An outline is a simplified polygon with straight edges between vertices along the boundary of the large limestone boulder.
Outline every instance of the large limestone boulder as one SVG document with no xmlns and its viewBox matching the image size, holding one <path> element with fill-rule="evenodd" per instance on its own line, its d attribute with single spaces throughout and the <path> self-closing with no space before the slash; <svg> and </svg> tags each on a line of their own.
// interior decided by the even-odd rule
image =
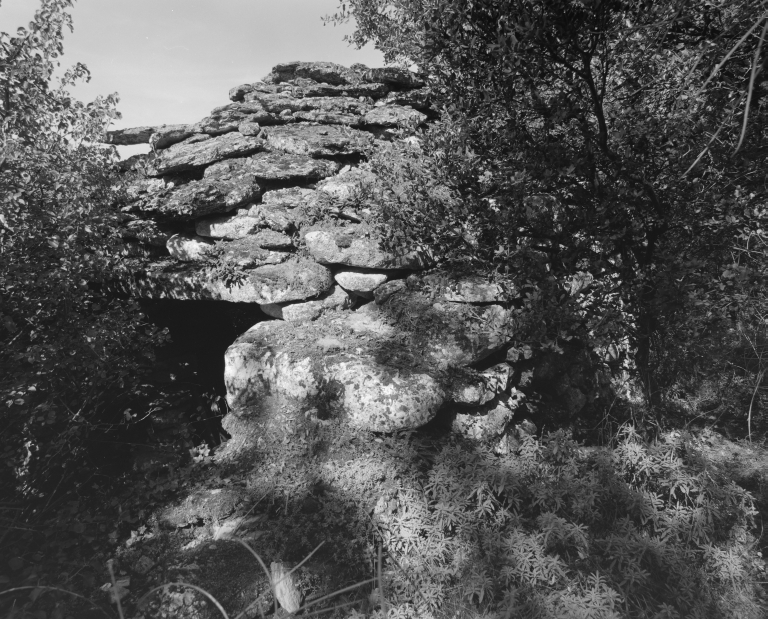
<svg viewBox="0 0 768 619">
<path fill-rule="evenodd" d="M 477 307 L 457 303 L 437 302 L 419 293 L 404 289 L 388 297 L 385 304 L 370 303 L 357 310 L 348 320 L 349 329 L 362 334 L 373 333 L 392 335 L 403 346 L 414 364 L 435 370 L 443 370 L 453 367 L 462 367 L 474 365 L 503 347 L 511 337 L 509 312 L 497 305 Z"/>
<path fill-rule="evenodd" d="M 132 295 L 145 298 L 166 298 L 184 300 L 216 300 L 257 304 L 285 303 L 315 298 L 330 290 L 334 283 L 331 273 L 328 269 L 314 262 L 294 258 L 280 264 L 262 266 L 243 272 L 242 280 L 226 281 L 209 270 L 170 261 L 155 263 L 145 270 L 123 280 L 124 285 Z"/>
<path fill-rule="evenodd" d="M 363 224 L 352 224 L 342 227 L 309 230 L 304 237 L 307 248 L 314 259 L 321 264 L 336 264 L 369 269 L 422 269 L 428 267 L 430 263 L 428 255 L 424 252 L 416 251 L 397 253 L 383 249 L 379 240 L 374 234 L 371 228 Z"/>
<path fill-rule="evenodd" d="M 260 138 L 251 136 L 244 136 L 239 133 L 227 133 L 216 137 L 204 136 L 204 140 L 195 136 L 161 151 L 153 163 L 153 175 L 157 176 L 200 169 L 227 158 L 242 157 L 264 149 L 264 143 Z"/>
<path fill-rule="evenodd" d="M 235 410 L 243 410 L 268 394 L 303 399 L 314 398 L 327 403 L 336 413 L 346 416 L 354 427 L 379 431 L 418 427 L 429 421 L 445 400 L 459 400 L 464 406 L 480 405 L 508 387 L 496 371 L 479 374 L 466 372 L 478 386 L 466 379 L 459 389 L 455 368 L 475 364 L 503 346 L 510 335 L 505 331 L 508 314 L 498 306 L 476 308 L 463 304 L 435 304 L 422 294 L 404 289 L 391 296 L 385 306 L 370 303 L 355 311 L 337 311 L 325 314 L 313 321 L 259 323 L 240 338 L 227 351 L 225 377 L 229 403 Z"/>
<path fill-rule="evenodd" d="M 301 123 L 266 128 L 262 135 L 266 138 L 267 149 L 312 157 L 349 156 L 364 154 L 373 139 L 371 135 L 365 132 L 349 128 L 330 125 L 316 125 Z"/>
<path fill-rule="evenodd" d="M 344 317 L 335 315 L 314 322 L 290 323 L 279 321 L 259 323 L 238 339 L 225 353 L 225 380 L 228 402 L 236 413 L 246 414 L 249 405 L 270 394 L 303 400 L 321 395 L 333 413 L 344 417 L 349 425 L 358 429 L 387 432 L 420 426 L 432 419 L 443 402 L 444 394 L 438 380 L 425 371 L 419 371 L 377 355 L 375 343 L 360 342 L 344 328 Z"/>
</svg>

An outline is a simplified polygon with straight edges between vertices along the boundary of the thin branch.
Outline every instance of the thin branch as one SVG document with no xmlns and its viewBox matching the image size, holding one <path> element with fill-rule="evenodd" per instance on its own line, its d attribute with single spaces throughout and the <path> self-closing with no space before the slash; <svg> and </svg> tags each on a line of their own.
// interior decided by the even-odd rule
<svg viewBox="0 0 768 619">
<path fill-rule="evenodd" d="M 734 152 L 734 156 L 739 151 L 741 147 L 746 134 L 749 114 L 756 76 L 760 70 L 760 54 L 764 40 L 768 31 L 768 20 L 766 20 L 754 55 L 747 95 L 747 100 L 745 105 L 742 129 L 738 144 Z"/>
</svg>

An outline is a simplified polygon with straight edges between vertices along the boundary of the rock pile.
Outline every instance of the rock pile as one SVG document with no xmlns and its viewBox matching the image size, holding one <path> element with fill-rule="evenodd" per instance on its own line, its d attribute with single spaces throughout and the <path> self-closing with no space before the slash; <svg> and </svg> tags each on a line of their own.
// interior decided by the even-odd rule
<svg viewBox="0 0 768 619">
<path fill-rule="evenodd" d="M 481 440 L 501 437 L 523 397 L 512 385 L 510 365 L 503 363 L 478 372 L 478 366 L 509 342 L 510 306 L 514 291 L 478 276 L 429 270 L 434 262 L 420 247 L 397 253 L 382 247 L 363 207 L 355 199 L 371 176 L 364 163 L 366 151 L 376 139 L 390 139 L 397 129 L 419 126 L 435 116 L 420 76 L 401 69 L 294 62 L 277 65 L 264 80 L 231 89 L 230 102 L 194 125 L 171 125 L 111 131 L 111 144 L 150 143 L 153 153 L 120 164 L 132 180 L 127 194 L 125 234 L 136 257 L 124 283 L 134 295 L 151 298 L 206 299 L 259 304 L 264 313 L 276 319 L 258 323 L 241 336 L 226 352 L 225 383 L 233 417 L 243 419 L 262 398 L 287 398 L 347 419 L 352 427 L 385 432 L 419 427 L 434 418 L 438 411 L 451 410 L 455 430 Z M 217 268 L 211 268 L 213 254 L 219 257 Z"/>
</svg>

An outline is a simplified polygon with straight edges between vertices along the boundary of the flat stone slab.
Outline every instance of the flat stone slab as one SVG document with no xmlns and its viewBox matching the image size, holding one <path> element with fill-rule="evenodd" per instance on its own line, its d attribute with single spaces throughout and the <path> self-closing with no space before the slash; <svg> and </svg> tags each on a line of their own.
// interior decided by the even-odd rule
<svg viewBox="0 0 768 619">
<path fill-rule="evenodd" d="M 311 255 L 319 263 L 328 265 L 335 264 L 368 269 L 407 269 L 414 270 L 427 268 L 431 264 L 426 252 L 413 251 L 396 254 L 382 248 L 379 240 L 368 226 L 361 224 L 351 224 L 343 227 L 307 231 L 303 238 Z"/>
<path fill-rule="evenodd" d="M 363 74 L 363 79 L 368 82 L 379 82 L 401 88 L 419 88 L 423 86 L 425 82 L 414 73 L 405 69 L 394 67 L 383 67 L 379 68 L 373 68 L 366 70 Z"/>
<path fill-rule="evenodd" d="M 306 206 L 313 198 L 317 194 L 316 190 L 312 189 L 297 187 L 273 190 L 265 192 L 262 197 L 262 204 L 290 209 Z"/>
<path fill-rule="evenodd" d="M 261 247 L 255 236 L 246 236 L 235 240 L 221 242 L 217 243 L 217 249 L 221 252 L 223 257 L 242 268 L 252 268 L 270 264 L 278 264 L 284 262 L 290 258 L 292 254 L 286 251 L 276 251 Z"/>
<path fill-rule="evenodd" d="M 231 101 L 257 101 L 262 95 L 281 93 L 295 98 L 310 97 L 343 97 L 379 99 L 388 95 L 391 89 L 387 84 L 379 83 L 332 84 L 305 78 L 295 77 L 287 81 L 268 84 L 262 81 L 238 86 L 230 90 L 229 95 Z"/>
<path fill-rule="evenodd" d="M 228 168 L 234 172 L 250 174 L 259 181 L 281 181 L 301 183 L 308 183 L 317 181 L 333 175 L 342 167 L 337 162 L 313 158 L 303 155 L 274 152 L 256 154 L 247 158 L 228 159 L 214 164 L 205 171 L 207 175 L 211 169 Z"/>
<path fill-rule="evenodd" d="M 151 136 L 158 128 L 152 126 L 138 127 L 114 130 L 108 131 L 106 136 L 105 143 L 116 145 L 135 145 L 148 143 Z"/>
<path fill-rule="evenodd" d="M 256 124 L 263 126 L 284 122 L 276 115 L 270 113 L 259 102 L 238 102 L 215 108 L 210 115 L 194 125 L 195 131 L 199 133 L 205 133 L 211 135 L 219 135 L 231 132 L 238 131 L 240 125 L 244 123 Z"/>
<path fill-rule="evenodd" d="M 234 302 L 266 304 L 273 303 L 285 303 L 318 297 L 335 285 L 331 273 L 327 268 L 310 261 L 293 258 L 281 264 L 261 266 L 244 272 L 242 281 L 231 283 L 223 281 L 208 270 L 199 267 L 172 262 L 156 263 L 145 270 L 121 280 L 122 287 L 135 296 L 144 298 L 190 300 L 217 300 Z"/>
<path fill-rule="evenodd" d="M 194 180 L 184 184 L 166 183 L 160 179 L 147 179 L 139 181 L 136 188 L 129 189 L 129 197 L 133 191 L 134 201 L 129 208 L 146 214 L 158 219 L 187 221 L 208 215 L 227 212 L 257 199 L 261 193 L 261 188 L 255 177 L 246 170 L 234 170 L 224 166 L 212 169 L 208 169 L 202 180 Z"/>
<path fill-rule="evenodd" d="M 265 128 L 264 133 L 268 150 L 279 151 L 313 157 L 346 156 L 363 155 L 373 139 L 371 135 L 365 132 L 354 129 L 329 125 L 318 125 L 298 123 L 294 124 Z"/>
<path fill-rule="evenodd" d="M 412 108 L 393 104 L 376 107 L 369 111 L 365 114 L 363 120 L 365 124 L 387 127 L 404 127 L 412 125 L 418 126 L 424 123 L 427 119 L 426 115 Z"/>
<path fill-rule="evenodd" d="M 273 67 L 271 73 L 263 81 L 277 84 L 278 83 L 299 78 L 304 78 L 319 82 L 338 85 L 354 84 L 362 81 L 362 75 L 351 69 L 335 63 L 327 62 L 296 62 L 281 63 Z"/>
<path fill-rule="evenodd" d="M 215 137 L 197 141 L 194 136 L 182 142 L 173 145 L 162 151 L 154 161 L 152 175 L 157 176 L 200 169 L 227 158 L 242 157 L 264 149 L 264 142 L 260 138 L 251 136 L 244 136 L 239 133 L 233 132 Z"/>
<path fill-rule="evenodd" d="M 328 311 L 335 310 L 342 310 L 351 308 L 354 302 L 350 296 L 340 286 L 334 286 L 331 291 L 317 299 L 295 303 L 285 304 L 265 304 L 260 307 L 268 316 L 291 322 L 302 322 L 315 320 Z"/>
</svg>

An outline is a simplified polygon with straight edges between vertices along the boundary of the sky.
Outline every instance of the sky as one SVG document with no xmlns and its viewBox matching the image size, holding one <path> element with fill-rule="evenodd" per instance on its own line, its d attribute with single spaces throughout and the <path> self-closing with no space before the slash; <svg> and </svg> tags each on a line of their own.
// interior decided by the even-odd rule
<svg viewBox="0 0 768 619">
<path fill-rule="evenodd" d="M 336 62 L 347 66 L 357 62 L 373 66 L 383 66 L 382 55 L 370 46 L 358 51 L 343 41 L 344 35 L 352 32 L 352 25 L 338 26 L 324 25 L 321 17 L 337 11 L 339 0 L 76 0 L 72 12 L 75 32 L 65 37 L 62 67 L 81 62 L 87 65 L 92 75 L 91 83 L 77 87 L 73 92 L 80 100 L 89 101 L 99 94 L 119 93 L 122 119 L 115 122 L 114 128 L 195 122 L 207 116 L 214 107 L 227 104 L 229 88 L 263 78 L 275 64 L 295 60 Z M 0 0 L 0 31 L 11 32 L 28 23 L 39 6 L 39 0 Z M 146 146 L 119 148 L 123 156 L 146 151 Z"/>
</svg>

